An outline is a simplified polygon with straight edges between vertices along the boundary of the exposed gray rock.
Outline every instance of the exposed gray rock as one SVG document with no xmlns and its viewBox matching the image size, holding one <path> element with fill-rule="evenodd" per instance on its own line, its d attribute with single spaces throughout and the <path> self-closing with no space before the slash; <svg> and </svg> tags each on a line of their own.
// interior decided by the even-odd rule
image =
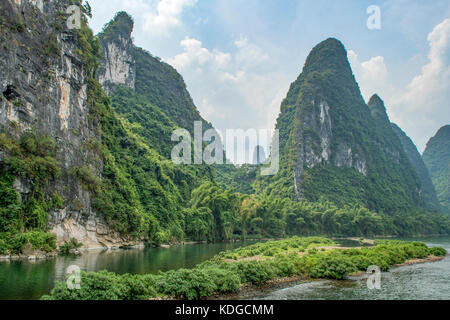
<svg viewBox="0 0 450 320">
<path fill-rule="evenodd" d="M 76 177 L 70 174 L 71 168 L 86 166 L 99 176 L 103 171 L 102 161 L 97 151 L 86 147 L 87 144 L 100 139 L 98 127 L 89 117 L 87 69 L 80 55 L 75 31 L 68 29 L 61 15 L 72 4 L 70 0 L 35 1 L 13 0 L 2 0 L 0 16 L 7 27 L 22 23 L 27 27 L 19 31 L 7 31 L 2 27 L 0 35 L 2 39 L 0 47 L 0 125 L 10 132 L 13 124 L 19 135 L 27 129 L 33 129 L 54 139 L 58 147 L 56 158 L 60 162 L 61 172 L 60 178 L 51 184 L 46 192 L 50 195 L 56 192 L 62 197 L 65 203 L 64 209 L 50 213 L 48 218 L 50 231 L 55 233 L 59 246 L 73 237 L 88 247 L 98 247 L 112 243 L 119 244 L 127 242 L 109 229 L 105 221 L 92 209 L 92 194 L 84 189 Z M 118 64 L 108 66 L 103 79 L 134 85 L 134 71 L 122 49 L 130 44 L 123 41 L 116 46 L 110 46 L 108 54 L 111 59 L 117 59 Z M 23 197 L 30 194 L 31 187 L 28 181 L 17 179 L 13 185 Z M 0 161 L 7 156 L 3 151 L 0 155 Z M 111 240 L 101 239 L 108 234 Z"/>
<path fill-rule="evenodd" d="M 120 30 L 112 37 L 104 37 L 100 36 L 101 45 L 103 49 L 103 58 L 102 65 L 98 72 L 98 78 L 100 83 L 106 92 L 111 94 L 111 84 L 121 84 L 129 87 L 134 90 L 136 77 L 136 63 L 134 53 L 134 45 L 131 36 L 133 29 L 133 20 L 125 13 L 119 13 L 119 14 L 112 23 L 115 23 Z"/>
<path fill-rule="evenodd" d="M 333 138 L 333 130 L 332 119 L 330 113 L 331 108 L 328 102 L 320 97 L 320 94 L 309 99 L 310 108 L 305 108 L 299 111 L 297 115 L 300 125 L 297 132 L 296 140 L 298 141 L 297 148 L 294 158 L 294 185 L 296 194 L 299 199 L 304 195 L 302 191 L 304 168 L 312 168 L 321 163 L 331 164 L 340 167 L 354 168 L 366 176 L 368 171 L 366 159 L 363 152 L 357 149 L 355 151 L 351 146 L 344 144 L 340 144 L 336 150 L 331 150 L 331 145 Z"/>
</svg>

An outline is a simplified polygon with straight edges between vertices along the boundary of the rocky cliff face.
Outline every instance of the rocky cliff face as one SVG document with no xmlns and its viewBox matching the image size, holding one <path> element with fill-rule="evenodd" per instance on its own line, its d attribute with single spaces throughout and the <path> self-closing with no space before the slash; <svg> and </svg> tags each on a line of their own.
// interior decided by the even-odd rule
<svg viewBox="0 0 450 320">
<path fill-rule="evenodd" d="M 414 143 L 401 128 L 396 125 L 397 124 L 392 123 L 392 128 L 398 137 L 402 144 L 404 150 L 407 156 L 417 173 L 421 182 L 421 193 L 426 204 L 427 208 L 437 211 L 441 210 L 439 202 L 436 193 L 435 188 L 433 184 L 428 170 L 423 160 Z"/>
<path fill-rule="evenodd" d="M 281 169 L 279 174 L 272 179 L 270 190 L 276 185 L 289 186 L 288 179 L 293 178 L 293 191 L 298 199 L 316 200 L 324 198 L 343 204 L 357 202 L 376 210 L 396 210 L 401 207 L 420 205 L 421 199 L 419 194 L 420 186 L 417 176 L 405 154 L 398 138 L 392 130 L 384 105 L 379 97 L 375 96 L 368 105 L 364 102 L 347 58 L 347 53 L 343 45 L 336 39 L 328 39 L 315 47 L 308 57 L 302 72 L 298 78 L 292 85 L 281 107 L 281 113 L 277 122 L 277 127 L 280 131 Z"/>
<path fill-rule="evenodd" d="M 94 174 L 99 175 L 103 169 L 101 160 L 95 150 L 88 146 L 99 139 L 98 128 L 89 118 L 87 69 L 79 53 L 77 32 L 66 27 L 65 22 L 68 17 L 65 13 L 72 1 L 47 1 L 3 0 L 1 4 L 0 20 L 1 24 L 0 69 L 0 88 L 2 95 L 0 102 L 0 125 L 6 133 L 19 137 L 28 130 L 51 137 L 57 144 L 57 158 L 62 173 L 58 179 L 49 183 L 45 188 L 46 197 L 56 191 L 64 200 L 64 208 L 49 213 L 48 218 L 49 229 L 56 234 L 59 243 L 75 238 L 89 247 L 109 246 L 115 243 L 123 243 L 122 239 L 109 230 L 102 217 L 98 216 L 92 208 L 92 195 L 72 172 L 74 168 L 86 167 Z M 24 198 L 28 197 L 33 181 L 18 177 L 14 185 Z M 0 162 L 9 156 L 2 151 Z"/>
<path fill-rule="evenodd" d="M 435 136 L 431 138 L 427 145 L 426 149 L 423 155 L 423 159 L 431 175 L 432 180 L 436 190 L 439 201 L 445 213 L 450 213 L 450 125 L 447 125 L 438 130 Z"/>
<path fill-rule="evenodd" d="M 120 84 L 132 88 L 134 91 L 136 76 L 136 64 L 134 50 L 135 50 L 131 36 L 133 29 L 133 21 L 131 17 L 122 11 L 104 28 L 108 29 L 108 33 L 104 33 L 100 36 L 100 40 L 103 51 L 103 58 L 102 65 L 98 73 L 99 82 L 107 93 L 111 95 L 111 84 Z"/>
<path fill-rule="evenodd" d="M 112 89 L 114 85 L 122 85 L 130 88 L 138 95 L 161 111 L 177 126 L 188 130 L 193 133 L 194 121 L 202 121 L 206 130 L 213 126 L 201 117 L 188 91 L 182 77 L 174 68 L 155 57 L 145 50 L 134 46 L 131 35 L 133 30 L 133 19 L 125 12 L 119 12 L 109 23 L 105 25 L 104 30 L 98 35 L 104 56 L 99 73 L 99 81 L 109 96 L 113 95 Z M 165 142 L 170 144 L 169 140 Z"/>
</svg>

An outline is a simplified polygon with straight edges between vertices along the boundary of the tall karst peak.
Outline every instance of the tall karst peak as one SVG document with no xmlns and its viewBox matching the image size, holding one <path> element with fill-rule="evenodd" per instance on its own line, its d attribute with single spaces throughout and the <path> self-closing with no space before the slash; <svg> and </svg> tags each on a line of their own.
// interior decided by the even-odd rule
<svg viewBox="0 0 450 320">
<path fill-rule="evenodd" d="M 334 38 L 328 38 L 327 40 L 323 41 L 314 47 L 307 58 L 303 70 L 303 74 L 307 74 L 310 76 L 320 74 L 323 76 L 328 77 L 333 81 L 339 80 L 341 85 L 346 85 L 353 92 L 359 89 L 352 72 L 350 64 L 347 56 L 347 52 L 342 42 Z"/>
<path fill-rule="evenodd" d="M 111 94 L 112 85 L 119 84 L 132 88 L 134 91 L 136 78 L 136 62 L 135 58 L 133 40 L 131 36 L 134 24 L 132 17 L 125 12 L 118 12 L 115 16 L 104 28 L 102 32 L 98 35 L 103 51 L 103 58 L 102 65 L 98 72 L 99 81 L 107 93 Z"/>
<path fill-rule="evenodd" d="M 339 66 L 345 66 L 347 62 L 347 53 L 345 48 L 343 44 L 338 40 L 334 38 L 330 38 L 315 46 L 310 53 L 306 61 L 304 71 L 308 71 L 308 69 L 316 70 L 334 69 Z"/>
<path fill-rule="evenodd" d="M 420 182 L 404 152 L 401 144 L 391 127 L 383 101 L 377 95 L 372 98 L 369 106 L 364 101 L 350 65 L 345 47 L 338 39 L 330 38 L 314 47 L 306 60 L 302 73 L 291 86 L 286 98 L 282 103 L 280 116 L 277 121 L 277 127 L 280 131 L 280 172 L 274 177 L 268 179 L 261 184 L 269 193 L 289 188 L 282 193 L 289 192 L 293 197 L 313 201 L 323 198 L 330 200 L 340 205 L 359 203 L 373 210 L 391 211 L 421 205 Z M 393 193 L 393 188 L 403 191 Z"/>
<path fill-rule="evenodd" d="M 132 17 L 127 13 L 123 11 L 117 13 L 113 19 L 107 24 L 106 24 L 102 33 L 111 35 L 113 37 L 131 38 L 131 35 L 133 31 L 134 25 L 134 21 Z"/>
</svg>

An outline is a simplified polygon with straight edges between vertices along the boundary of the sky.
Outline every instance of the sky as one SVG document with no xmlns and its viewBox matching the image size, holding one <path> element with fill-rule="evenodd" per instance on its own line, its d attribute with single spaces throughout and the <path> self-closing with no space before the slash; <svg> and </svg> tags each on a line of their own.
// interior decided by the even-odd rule
<svg viewBox="0 0 450 320">
<path fill-rule="evenodd" d="M 127 11 L 135 20 L 134 36 L 136 46 L 144 48 L 173 66 L 181 73 L 202 116 L 223 133 L 227 129 L 260 129 L 273 130 L 283 100 L 286 96 L 289 86 L 300 74 L 306 58 L 313 47 L 329 37 L 339 38 L 345 46 L 357 81 L 366 100 L 376 93 L 384 100 L 391 120 L 400 126 L 413 140 L 421 153 L 430 138 L 443 126 L 450 123 L 450 0 L 397 0 L 393 1 L 359 0 L 331 1 L 327 0 L 95 0 L 89 0 L 94 13 L 89 25 L 97 34 L 117 11 Z M 373 17 L 368 8 L 374 5 L 380 8 L 380 29 L 368 28 L 367 21 Z"/>
</svg>

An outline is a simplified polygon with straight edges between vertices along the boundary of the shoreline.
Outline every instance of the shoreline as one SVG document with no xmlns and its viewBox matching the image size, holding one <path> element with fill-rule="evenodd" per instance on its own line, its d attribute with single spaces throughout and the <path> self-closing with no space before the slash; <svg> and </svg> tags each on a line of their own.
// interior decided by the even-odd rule
<svg viewBox="0 0 450 320">
<path fill-rule="evenodd" d="M 245 284 L 240 288 L 239 292 L 223 295 L 213 295 L 205 300 L 235 300 L 255 298 L 265 293 L 269 293 L 275 290 L 280 290 L 292 287 L 300 284 L 317 282 L 320 281 L 324 281 L 327 279 L 314 279 L 302 276 L 292 276 L 294 277 L 283 278 L 279 278 L 269 281 L 263 285 L 259 286 Z M 448 254 L 441 257 L 437 257 L 433 255 L 423 259 L 410 259 L 401 264 L 392 265 L 390 269 L 400 268 L 404 266 L 415 265 L 432 262 L 436 262 L 441 261 L 450 255 Z M 354 278 L 361 278 L 368 273 L 362 271 L 357 273 L 350 274 L 343 280 L 356 280 Z"/>
<path fill-rule="evenodd" d="M 245 300 L 259 297 L 262 295 L 270 293 L 274 291 L 286 289 L 301 284 L 318 282 L 328 280 L 326 279 L 315 279 L 303 276 L 294 276 L 290 277 L 273 279 L 263 284 L 258 286 L 250 284 L 243 284 L 238 292 L 226 294 L 216 294 L 208 297 L 202 300 L 210 301 L 237 300 Z M 389 268 L 391 269 L 398 268 L 403 266 L 416 265 L 424 263 L 441 261 L 450 255 L 450 253 L 442 257 L 437 257 L 433 255 L 423 259 L 411 259 L 401 264 L 393 265 Z M 353 281 L 357 280 L 351 278 L 361 278 L 368 273 L 360 271 L 356 273 L 350 274 L 343 280 L 334 280 L 337 281 L 343 281 L 348 280 Z M 184 301 L 181 299 L 177 299 L 173 297 L 160 297 L 149 300 L 170 301 Z"/>
</svg>

